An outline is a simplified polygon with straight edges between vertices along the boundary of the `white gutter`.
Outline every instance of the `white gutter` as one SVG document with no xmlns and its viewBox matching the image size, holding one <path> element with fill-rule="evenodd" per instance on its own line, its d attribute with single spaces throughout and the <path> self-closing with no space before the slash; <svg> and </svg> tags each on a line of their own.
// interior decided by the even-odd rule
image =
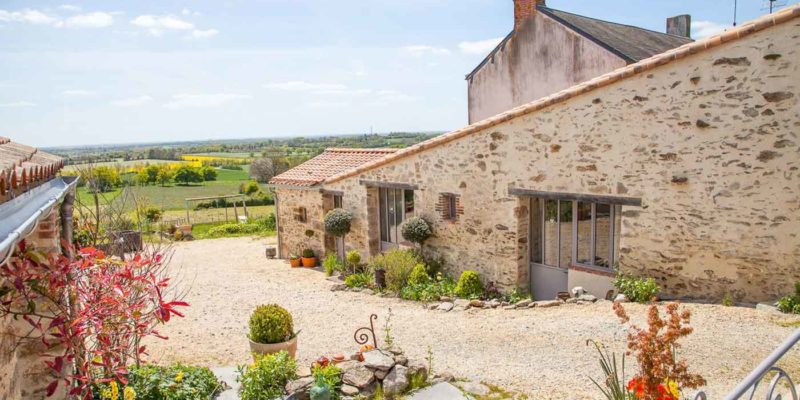
<svg viewBox="0 0 800 400">
<path fill-rule="evenodd" d="M 5 264 L 13 253 L 16 245 L 23 239 L 33 232 L 40 221 L 51 214 L 55 205 L 61 201 L 68 191 L 73 190 L 78 181 L 78 177 L 60 177 L 47 182 L 7 202 L 0 205 L 0 214 L 4 223 L 16 223 L 13 219 L 20 219 L 25 217 L 11 218 L 6 215 L 21 211 L 25 212 L 23 203 L 31 203 L 39 196 L 50 195 L 41 206 L 37 207 L 32 213 L 8 233 L 0 242 L 0 265 Z"/>
</svg>

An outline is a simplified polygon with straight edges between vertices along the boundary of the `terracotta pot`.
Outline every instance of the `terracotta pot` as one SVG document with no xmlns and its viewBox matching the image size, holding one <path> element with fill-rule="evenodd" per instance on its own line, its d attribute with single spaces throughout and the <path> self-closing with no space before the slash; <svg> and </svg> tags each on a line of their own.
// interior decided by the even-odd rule
<svg viewBox="0 0 800 400">
<path fill-rule="evenodd" d="M 295 358 L 297 347 L 297 334 L 293 338 L 285 342 L 268 344 L 254 342 L 249 339 L 251 354 L 252 352 L 254 361 L 256 360 L 256 355 L 274 354 L 283 351 L 287 351 L 292 358 Z"/>
<path fill-rule="evenodd" d="M 317 262 L 317 258 L 315 257 L 301 257 L 302 263 L 303 266 L 307 268 L 313 268 L 316 266 Z"/>
<path fill-rule="evenodd" d="M 289 260 L 291 268 L 296 268 L 301 266 L 301 259 L 299 258 L 290 258 Z"/>
</svg>

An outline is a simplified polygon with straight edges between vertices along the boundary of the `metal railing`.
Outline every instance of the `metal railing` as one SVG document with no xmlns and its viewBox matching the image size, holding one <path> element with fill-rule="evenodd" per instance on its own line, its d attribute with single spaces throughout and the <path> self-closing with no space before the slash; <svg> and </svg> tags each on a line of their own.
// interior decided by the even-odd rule
<svg viewBox="0 0 800 400">
<path fill-rule="evenodd" d="M 797 329 L 777 348 L 765 359 L 741 382 L 723 399 L 728 400 L 737 400 L 749 394 L 746 398 L 751 400 L 755 398 L 756 393 L 762 381 L 769 373 L 774 372 L 775 374 L 766 390 L 765 400 L 783 400 L 783 395 L 775 391 L 779 390 L 778 384 L 784 381 L 791 396 L 790 400 L 799 400 L 798 395 L 797 388 L 788 373 L 781 368 L 775 365 L 792 347 L 800 341 L 800 329 Z M 707 396 L 703 391 L 696 395 L 695 400 L 707 400 Z"/>
</svg>

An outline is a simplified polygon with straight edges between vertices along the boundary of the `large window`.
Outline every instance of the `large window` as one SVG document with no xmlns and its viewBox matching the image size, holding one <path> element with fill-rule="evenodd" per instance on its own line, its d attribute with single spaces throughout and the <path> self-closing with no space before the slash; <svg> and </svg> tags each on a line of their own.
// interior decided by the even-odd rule
<svg viewBox="0 0 800 400">
<path fill-rule="evenodd" d="M 621 205 L 552 199 L 531 198 L 531 211 L 530 254 L 532 263 L 561 268 L 567 268 L 572 265 L 580 265 L 594 267 L 611 268 L 615 267 L 618 256 L 619 240 L 621 224 Z"/>
<path fill-rule="evenodd" d="M 389 243 L 400 243 L 402 239 L 400 231 L 400 226 L 404 220 L 414 215 L 414 194 L 413 190 L 401 189 L 379 188 L 379 210 L 381 241 Z"/>
</svg>

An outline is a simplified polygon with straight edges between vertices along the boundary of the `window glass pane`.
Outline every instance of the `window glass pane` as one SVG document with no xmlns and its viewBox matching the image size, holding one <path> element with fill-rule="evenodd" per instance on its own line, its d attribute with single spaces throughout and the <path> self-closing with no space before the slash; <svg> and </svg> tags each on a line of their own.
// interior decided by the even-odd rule
<svg viewBox="0 0 800 400">
<path fill-rule="evenodd" d="M 596 226 L 595 241 L 595 259 L 592 265 L 608 268 L 612 265 L 609 260 L 611 241 L 611 205 L 607 204 L 596 204 L 595 209 L 595 222 Z"/>
<path fill-rule="evenodd" d="M 405 190 L 404 192 L 405 206 L 405 210 L 406 218 L 414 214 L 414 192 L 411 190 Z"/>
<path fill-rule="evenodd" d="M 545 200 L 544 203 L 545 208 L 543 238 L 545 245 L 543 246 L 544 252 L 544 265 L 557 266 L 558 264 L 558 241 L 557 237 L 558 227 L 558 202 L 555 200 Z"/>
<path fill-rule="evenodd" d="M 591 254 L 591 212 L 592 212 L 591 203 L 582 202 L 578 202 L 577 218 L 578 224 L 578 238 L 577 259 L 578 263 L 589 265 L 592 265 Z"/>
<path fill-rule="evenodd" d="M 559 248 L 561 253 L 559 266 L 562 268 L 568 268 L 572 262 L 572 244 L 573 232 L 572 209 L 572 201 L 560 201 L 561 210 L 560 213 L 562 217 L 559 224 L 560 228 L 560 243 Z"/>
<path fill-rule="evenodd" d="M 405 219 L 404 210 L 405 212 L 404 203 L 404 195 L 403 190 L 395 190 L 395 208 L 396 212 L 395 221 L 395 242 L 399 243 L 403 240 L 400 227 Z"/>
<path fill-rule="evenodd" d="M 334 208 L 342 208 L 342 196 L 338 195 L 334 195 Z"/>
<path fill-rule="evenodd" d="M 544 204 L 544 200 L 537 198 L 531 199 L 530 214 L 530 226 L 531 228 L 529 241 L 531 262 L 540 264 L 543 263 L 543 254 L 542 250 L 543 236 L 543 217 L 542 213 Z"/>
<path fill-rule="evenodd" d="M 388 230 L 389 242 L 397 243 L 397 237 L 396 222 L 398 210 L 397 210 L 395 201 L 395 197 L 396 190 L 392 189 L 387 189 L 387 198 Z"/>
<path fill-rule="evenodd" d="M 621 227 L 622 205 L 614 205 L 614 218 L 613 249 L 613 258 L 612 267 L 617 268 L 619 260 L 619 255 L 621 232 Z"/>
<path fill-rule="evenodd" d="M 379 207 L 381 238 L 382 241 L 389 241 L 388 234 L 387 213 L 386 196 L 386 189 L 379 189 Z"/>
</svg>

